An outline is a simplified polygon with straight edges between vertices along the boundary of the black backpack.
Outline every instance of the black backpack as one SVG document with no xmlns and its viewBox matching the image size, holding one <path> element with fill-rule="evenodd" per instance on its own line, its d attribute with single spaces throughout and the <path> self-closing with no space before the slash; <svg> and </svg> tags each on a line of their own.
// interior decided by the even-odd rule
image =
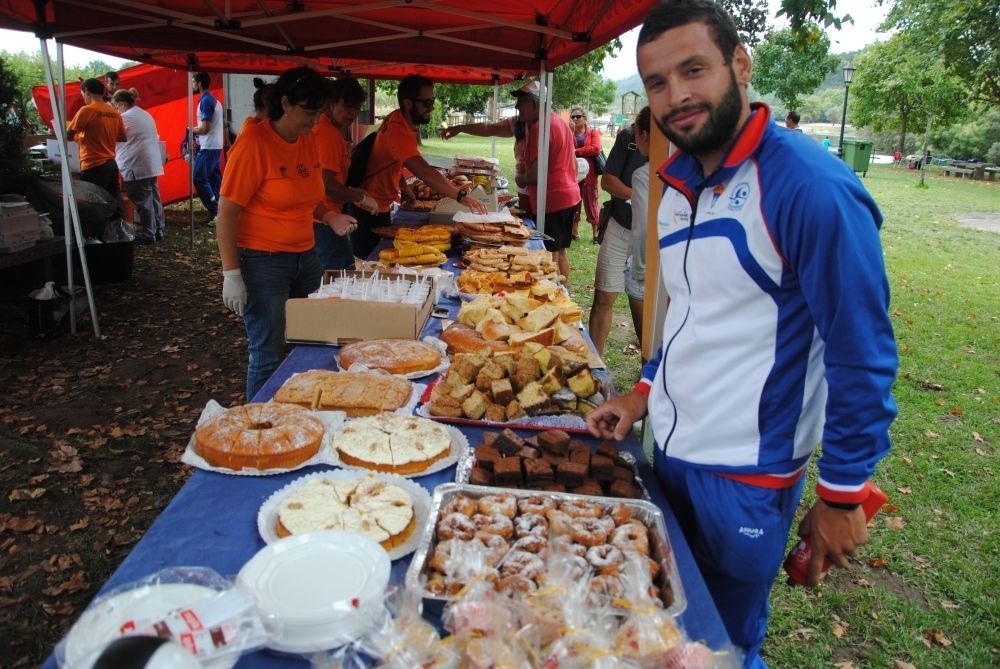
<svg viewBox="0 0 1000 669">
<path fill-rule="evenodd" d="M 360 187 L 366 178 L 368 165 L 378 131 L 369 134 L 354 147 L 351 152 L 351 162 L 346 176 L 345 185 L 351 187 Z"/>
</svg>

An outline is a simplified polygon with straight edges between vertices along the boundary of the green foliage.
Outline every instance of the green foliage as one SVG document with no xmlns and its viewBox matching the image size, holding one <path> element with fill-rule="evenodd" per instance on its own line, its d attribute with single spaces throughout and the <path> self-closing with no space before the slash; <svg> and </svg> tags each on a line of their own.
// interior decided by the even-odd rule
<svg viewBox="0 0 1000 669">
<path fill-rule="evenodd" d="M 833 26 L 839 30 L 845 23 L 852 23 L 853 19 L 848 15 L 839 16 L 835 13 L 836 9 L 836 0 L 781 0 L 781 9 L 777 12 L 778 16 L 788 16 L 792 31 L 804 40 L 809 32 L 810 25 L 818 23 L 825 28 Z"/>
<path fill-rule="evenodd" d="M 918 39 L 925 47 L 940 51 L 949 71 L 960 77 L 979 98 L 995 106 L 1000 104 L 1000 18 L 995 0 L 964 0 L 960 2 L 943 2 L 939 0 L 896 0 L 885 22 L 885 27 L 898 29 Z"/>
<path fill-rule="evenodd" d="M 949 124 L 959 117 L 964 108 L 965 91 L 959 79 L 947 71 L 940 55 L 906 33 L 897 33 L 886 42 L 874 44 L 863 51 L 856 61 L 857 69 L 851 91 L 853 101 L 852 118 L 857 125 L 870 126 L 875 132 L 899 129 L 899 146 L 905 145 L 907 131 L 912 125 L 921 131 L 929 119 L 938 124 Z"/>
<path fill-rule="evenodd" d="M 769 13 L 767 0 L 721 0 L 721 3 L 732 16 L 743 44 L 753 48 L 769 36 Z"/>
<path fill-rule="evenodd" d="M 959 159 L 973 158 L 995 164 L 1000 164 L 1000 109 L 990 108 L 981 105 L 974 108 L 964 121 L 936 131 L 932 134 L 932 142 L 936 152 Z"/>
<path fill-rule="evenodd" d="M 752 81 L 755 88 L 762 93 L 774 93 L 780 102 L 790 109 L 797 109 L 799 97 L 814 91 L 828 75 L 837 69 L 839 58 L 829 55 L 830 39 L 821 28 L 815 24 L 806 28 L 809 39 L 802 41 L 792 30 L 783 30 L 774 33 L 754 50 L 753 58 L 754 62 Z"/>
<path fill-rule="evenodd" d="M 28 165 L 22 144 L 25 127 L 22 103 L 17 78 L 8 67 L 4 58 L 0 56 L 0 181 L 5 192 L 24 192 L 29 171 Z"/>
</svg>

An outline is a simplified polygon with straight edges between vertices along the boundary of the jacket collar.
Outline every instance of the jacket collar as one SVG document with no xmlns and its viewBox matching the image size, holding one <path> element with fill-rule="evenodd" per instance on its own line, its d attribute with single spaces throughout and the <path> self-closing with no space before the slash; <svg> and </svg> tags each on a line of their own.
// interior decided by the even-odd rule
<svg viewBox="0 0 1000 669">
<path fill-rule="evenodd" d="M 724 156 L 719 166 L 712 174 L 705 177 L 702 173 L 700 164 L 696 158 L 679 150 L 674 152 L 656 173 L 665 184 L 682 193 L 694 207 L 696 198 L 695 193 L 700 190 L 727 181 L 739 166 L 754 155 L 769 127 L 771 117 L 769 107 L 760 101 L 750 104 L 751 113 Z"/>
</svg>

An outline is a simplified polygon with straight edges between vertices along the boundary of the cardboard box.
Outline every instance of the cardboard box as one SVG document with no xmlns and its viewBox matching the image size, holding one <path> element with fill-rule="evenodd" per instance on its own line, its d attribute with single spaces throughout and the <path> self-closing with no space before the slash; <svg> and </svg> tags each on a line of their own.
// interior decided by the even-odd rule
<svg viewBox="0 0 1000 669">
<path fill-rule="evenodd" d="M 385 338 L 419 339 L 434 306 L 435 292 L 433 286 L 421 305 L 343 299 L 338 297 L 289 299 L 286 303 L 286 340 L 290 342 L 313 343 L 339 345 L 352 341 Z M 327 271 L 327 279 L 341 275 L 339 271 Z M 367 276 L 365 272 L 347 272 L 348 276 Z"/>
</svg>

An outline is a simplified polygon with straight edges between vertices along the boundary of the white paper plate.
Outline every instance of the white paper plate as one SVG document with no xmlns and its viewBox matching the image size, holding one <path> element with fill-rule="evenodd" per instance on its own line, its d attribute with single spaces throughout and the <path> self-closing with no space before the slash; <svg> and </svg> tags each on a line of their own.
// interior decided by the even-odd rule
<svg viewBox="0 0 1000 669">
<path fill-rule="evenodd" d="M 446 429 L 451 436 L 451 448 L 447 457 L 434 462 L 428 469 L 410 474 L 396 474 L 408 478 L 417 478 L 441 471 L 457 463 L 460 457 L 469 447 L 468 439 L 459 429 L 453 426 L 443 424 L 436 420 L 434 421 Z M 358 471 L 373 471 L 366 468 L 347 464 L 341 461 L 335 448 L 331 448 L 333 455 L 331 459 L 331 463 L 343 468 Z M 421 418 L 433 420 L 424 414 Z M 420 388 L 427 389 L 422 384 Z"/>
<path fill-rule="evenodd" d="M 330 480 L 355 479 L 363 479 L 367 474 L 355 469 L 342 469 L 312 473 L 295 480 L 272 494 L 262 505 L 259 511 L 257 521 L 258 530 L 265 543 L 270 544 L 280 539 L 276 532 L 280 503 L 296 490 L 313 478 L 322 478 Z M 386 473 L 375 473 L 374 478 L 397 486 L 407 492 L 412 501 L 414 513 L 414 530 L 405 542 L 386 552 L 391 560 L 397 560 L 415 551 L 420 542 L 423 527 L 429 522 L 432 501 L 429 493 L 424 487 L 398 475 Z"/>
<path fill-rule="evenodd" d="M 204 599 L 218 596 L 218 591 L 206 586 L 186 583 L 163 583 L 141 587 L 121 593 L 102 602 L 97 606 L 87 609 L 66 636 L 64 666 L 77 667 L 87 656 L 111 641 L 121 636 L 119 628 L 128 621 L 154 620 L 163 618 L 173 611 Z M 205 664 L 208 669 L 230 669 L 240 657 L 236 652 Z"/>
<path fill-rule="evenodd" d="M 390 575 L 390 560 L 379 544 L 361 535 L 339 531 L 320 531 L 280 539 L 260 550 L 239 572 L 236 584 L 254 595 L 261 616 L 272 633 L 271 648 L 288 652 L 310 652 L 336 647 L 366 632 L 375 622 Z"/>
</svg>

